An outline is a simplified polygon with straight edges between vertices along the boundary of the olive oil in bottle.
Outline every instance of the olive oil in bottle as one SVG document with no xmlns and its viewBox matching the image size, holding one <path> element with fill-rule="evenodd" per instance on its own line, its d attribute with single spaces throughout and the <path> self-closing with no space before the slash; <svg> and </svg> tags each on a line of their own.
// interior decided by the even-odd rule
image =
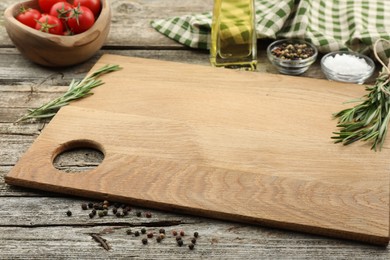
<svg viewBox="0 0 390 260">
<path fill-rule="evenodd" d="M 255 70 L 257 63 L 257 52 L 255 24 L 255 15 L 254 0 L 215 0 L 214 4 L 211 35 L 210 61 L 213 66 L 249 70 Z"/>
</svg>

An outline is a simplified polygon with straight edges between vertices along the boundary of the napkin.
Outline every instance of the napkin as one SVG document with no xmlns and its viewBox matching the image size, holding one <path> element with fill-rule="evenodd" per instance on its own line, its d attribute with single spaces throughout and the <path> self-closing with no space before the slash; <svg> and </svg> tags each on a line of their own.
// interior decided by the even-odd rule
<svg viewBox="0 0 390 260">
<path fill-rule="evenodd" d="M 387 0 L 255 0 L 256 18 L 256 34 L 258 39 L 297 38 L 306 40 L 312 43 L 323 53 L 339 50 L 348 50 L 370 55 L 373 53 L 373 46 L 376 40 L 381 38 L 390 40 L 390 16 L 390 5 Z M 192 14 L 164 19 L 158 19 L 151 22 L 151 26 L 161 33 L 180 43 L 192 48 L 209 49 L 211 40 L 210 36 L 212 17 L 212 11 L 199 14 Z M 390 56 L 390 44 L 382 42 L 376 46 L 379 57 L 387 63 Z"/>
</svg>

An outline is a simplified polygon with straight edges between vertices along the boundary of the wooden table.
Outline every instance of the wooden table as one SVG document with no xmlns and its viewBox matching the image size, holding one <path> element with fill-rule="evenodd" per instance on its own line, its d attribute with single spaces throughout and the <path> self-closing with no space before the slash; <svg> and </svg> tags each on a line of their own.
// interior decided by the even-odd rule
<svg viewBox="0 0 390 260">
<path fill-rule="evenodd" d="M 56 97 L 65 91 L 72 78 L 81 79 L 102 54 L 106 53 L 198 64 L 209 66 L 208 52 L 188 49 L 156 32 L 148 23 L 153 19 L 211 10 L 213 0 L 147 0 L 112 0 L 113 19 L 110 35 L 103 49 L 90 60 L 83 64 L 63 69 L 51 69 L 38 66 L 24 59 L 9 39 L 4 27 L 0 27 L 0 226 L 0 259 L 122 259 L 135 258 L 158 259 L 232 259 L 390 259 L 390 249 L 352 242 L 261 227 L 176 214 L 142 208 L 134 207 L 129 216 L 121 218 L 109 217 L 90 219 L 85 211 L 81 210 L 81 204 L 90 200 L 10 186 L 4 183 L 4 177 L 36 138 L 47 122 L 41 122 L 15 125 L 13 122 L 29 108 L 37 106 Z M 67 170 L 84 170 L 96 166 L 101 158 L 100 154 L 87 150 L 80 150 L 64 156 L 56 162 L 57 167 Z M 141 238 L 126 234 L 127 229 L 134 231 L 144 228 L 151 232 L 157 232 L 161 227 L 167 231 L 167 237 L 162 243 L 152 242 L 145 246 L 141 242 Z M 197 231 L 200 235 L 194 250 L 185 247 L 178 247 L 171 234 L 172 230 L 185 231 L 187 244 L 193 232 Z M 267 60 L 265 53 L 266 42 L 259 42 L 259 72 L 277 73 Z M 320 78 L 324 78 L 317 64 L 302 76 Z M 92 238 L 92 234 L 99 234 L 111 247 L 110 251 L 105 250 Z M 10 0 L 2 0 L 0 4 L 1 13 L 14 1 Z M 152 218 L 135 216 L 136 211 L 151 212 Z M 65 214 L 70 209 L 73 214 L 70 218 Z M 0 23 L 4 24 L 2 17 Z"/>
</svg>

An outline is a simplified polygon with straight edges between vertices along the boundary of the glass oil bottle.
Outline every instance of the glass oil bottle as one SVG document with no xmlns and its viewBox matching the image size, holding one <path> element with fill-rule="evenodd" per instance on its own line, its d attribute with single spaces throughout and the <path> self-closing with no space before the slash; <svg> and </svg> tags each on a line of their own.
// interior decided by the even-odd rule
<svg viewBox="0 0 390 260">
<path fill-rule="evenodd" d="M 210 60 L 212 66 L 246 70 L 256 70 L 257 62 L 257 52 L 255 20 L 255 13 L 254 0 L 214 0 L 214 4 L 211 35 Z"/>
</svg>

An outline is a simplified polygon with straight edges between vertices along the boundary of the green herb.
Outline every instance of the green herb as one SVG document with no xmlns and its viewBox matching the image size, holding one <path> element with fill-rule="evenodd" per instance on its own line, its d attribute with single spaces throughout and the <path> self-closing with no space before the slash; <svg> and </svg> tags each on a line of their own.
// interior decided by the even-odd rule
<svg viewBox="0 0 390 260">
<path fill-rule="evenodd" d="M 35 109 L 30 109 L 27 114 L 18 119 L 16 122 L 17 123 L 31 119 L 40 119 L 49 118 L 53 117 L 60 108 L 67 105 L 72 101 L 86 97 L 93 94 L 89 91 L 94 88 L 104 84 L 104 82 L 98 78 L 103 75 L 109 73 L 120 70 L 122 68 L 117 65 L 106 65 L 101 68 L 86 77 L 80 81 L 72 80 L 67 91 L 61 96 Z"/>
<path fill-rule="evenodd" d="M 372 86 L 366 86 L 366 91 L 369 92 L 357 101 L 363 101 L 354 107 L 343 110 L 335 114 L 334 117 L 339 119 L 337 127 L 342 129 L 338 132 L 334 132 L 335 136 L 331 138 L 336 140 L 335 143 L 342 143 L 346 145 L 350 144 L 359 140 L 372 142 L 371 149 L 375 150 L 379 149 L 380 150 L 385 140 L 390 118 L 390 68 L 384 64 L 377 54 L 376 50 L 376 46 L 381 39 L 374 44 L 374 52 L 377 59 L 383 66 L 383 68 L 376 80 L 375 84 Z"/>
</svg>

